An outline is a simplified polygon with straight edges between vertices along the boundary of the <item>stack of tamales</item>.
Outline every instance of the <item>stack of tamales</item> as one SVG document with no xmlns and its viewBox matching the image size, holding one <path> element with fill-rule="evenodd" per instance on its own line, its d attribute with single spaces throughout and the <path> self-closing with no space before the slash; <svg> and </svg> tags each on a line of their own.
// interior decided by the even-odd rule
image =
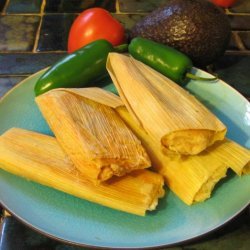
<svg viewBox="0 0 250 250">
<path fill-rule="evenodd" d="M 0 168 L 39 183 L 96 203 L 116 209 L 139 215 L 145 215 L 146 211 L 155 209 L 159 198 L 164 195 L 164 181 L 173 192 L 184 202 L 189 205 L 209 198 L 216 183 L 225 176 L 229 167 L 239 175 L 250 173 L 250 151 L 225 137 L 226 131 L 225 125 L 195 98 L 176 84 L 156 71 L 132 58 L 127 56 L 111 53 L 108 59 L 107 68 L 118 90 L 120 97 L 99 88 L 69 89 L 58 89 L 52 90 L 36 98 L 36 102 L 55 136 L 53 137 L 21 129 L 13 128 L 0 136 Z M 145 170 L 152 165 L 154 171 Z"/>
<path fill-rule="evenodd" d="M 107 68 L 123 102 L 127 109 L 123 107 L 117 107 L 116 110 L 127 123 L 142 142 L 147 151 L 156 170 L 163 175 L 167 184 L 172 191 L 187 204 L 203 201 L 210 197 L 212 191 L 216 183 L 222 178 L 226 176 L 227 169 L 231 167 L 238 175 L 250 173 L 250 151 L 242 147 L 236 143 L 225 138 L 226 128 L 224 124 L 192 95 L 166 77 L 162 75 L 146 65 L 130 57 L 114 53 L 110 53 L 107 63 Z"/>
<path fill-rule="evenodd" d="M 97 186 L 83 176 L 76 168 L 72 162 L 59 145 L 56 139 L 53 137 L 21 129 L 13 128 L 3 134 L 0 138 L 0 168 L 16 175 L 21 176 L 27 179 L 56 189 L 67 193 L 102 205 L 137 215 L 145 215 L 146 210 L 154 210 L 157 205 L 158 198 L 164 196 L 163 181 L 160 175 L 147 170 L 137 170 L 123 177 L 115 177 Z"/>
<path fill-rule="evenodd" d="M 12 129 L 0 136 L 0 167 L 7 171 L 76 196 L 113 208 L 139 215 L 145 215 L 146 211 L 155 209 L 159 198 L 164 195 L 164 181 L 162 175 L 143 169 L 150 167 L 151 163 L 147 153 L 139 140 L 116 112 L 114 108 L 122 104 L 119 98 L 98 88 L 89 89 L 63 89 L 53 90 L 36 98 L 38 105 L 56 137 L 55 138 L 24 130 Z"/>
<path fill-rule="evenodd" d="M 203 201 L 210 197 L 215 184 L 221 179 L 226 176 L 227 169 L 230 168 L 239 175 L 250 173 L 250 150 L 249 150 L 230 140 L 226 139 L 211 146 L 201 153 L 197 155 L 173 157 L 163 153 L 159 144 L 153 137 L 149 136 L 143 128 L 139 126 L 124 107 L 120 107 L 116 110 L 133 130 L 136 135 L 140 138 L 147 151 L 150 156 L 152 162 L 152 166 L 163 176 L 168 187 L 184 202 L 189 205 L 194 203 Z"/>
</svg>

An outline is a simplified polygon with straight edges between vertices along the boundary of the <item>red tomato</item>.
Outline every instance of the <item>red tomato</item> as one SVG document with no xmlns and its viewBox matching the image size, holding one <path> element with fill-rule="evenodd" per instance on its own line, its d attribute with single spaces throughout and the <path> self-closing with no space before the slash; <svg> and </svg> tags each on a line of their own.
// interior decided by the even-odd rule
<svg viewBox="0 0 250 250">
<path fill-rule="evenodd" d="M 80 48 L 89 43 L 99 39 L 106 39 L 115 46 L 120 44 L 124 42 L 125 38 L 125 31 L 123 26 L 114 18 L 112 16 L 109 12 L 104 9 L 100 8 L 91 8 L 81 13 L 72 24 L 69 34 L 68 43 L 68 52 L 70 53 Z"/>
<path fill-rule="evenodd" d="M 211 0 L 213 3 L 219 6 L 226 8 L 231 6 L 238 0 Z"/>
</svg>

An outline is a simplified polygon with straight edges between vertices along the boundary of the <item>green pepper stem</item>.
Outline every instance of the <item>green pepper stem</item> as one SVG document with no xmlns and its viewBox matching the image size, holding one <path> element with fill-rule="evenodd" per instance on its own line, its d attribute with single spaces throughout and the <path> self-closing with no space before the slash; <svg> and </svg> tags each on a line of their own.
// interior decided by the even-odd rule
<svg viewBox="0 0 250 250">
<path fill-rule="evenodd" d="M 214 81 L 218 79 L 218 77 L 208 78 L 197 76 L 191 73 L 187 72 L 185 76 L 190 79 L 196 80 L 207 81 Z"/>
<path fill-rule="evenodd" d="M 119 45 L 115 47 L 114 46 L 114 51 L 120 53 L 127 52 L 128 50 L 128 44 L 122 44 L 120 45 Z"/>
</svg>

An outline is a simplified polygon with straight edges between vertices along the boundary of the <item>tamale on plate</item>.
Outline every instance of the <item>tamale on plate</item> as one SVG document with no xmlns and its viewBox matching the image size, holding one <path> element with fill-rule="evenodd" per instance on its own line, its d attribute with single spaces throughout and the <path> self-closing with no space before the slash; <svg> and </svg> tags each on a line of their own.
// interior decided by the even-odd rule
<svg viewBox="0 0 250 250">
<path fill-rule="evenodd" d="M 13 174 L 23 177 L 27 179 L 53 188 L 86 200 L 129 213 L 144 216 L 147 210 L 154 210 L 158 204 L 158 199 L 164 195 L 164 191 L 163 187 L 164 183 L 162 176 L 147 170 L 137 170 L 132 173 L 122 177 L 114 177 L 106 182 L 97 186 L 88 180 L 77 170 L 72 162 L 59 145 L 56 139 L 53 137 L 22 129 L 12 128 L 0 136 L 0 168 Z"/>
<path fill-rule="evenodd" d="M 141 127 L 143 127 L 147 133 L 154 137 L 163 148 L 163 152 L 177 152 L 178 154 L 193 155 L 200 153 L 216 141 L 224 139 L 227 130 L 224 124 L 192 95 L 172 81 L 155 70 L 131 57 L 115 53 L 110 53 L 107 62 L 107 69 L 117 89 L 122 100 L 130 113 Z"/>
<path fill-rule="evenodd" d="M 133 133 L 114 110 L 115 107 L 122 105 L 120 99 L 116 96 L 112 94 L 107 94 L 104 90 L 96 88 L 84 89 L 56 89 L 48 92 L 36 98 L 36 101 L 42 113 L 61 146 L 71 159 L 79 171 L 88 179 L 97 184 L 110 178 L 114 175 L 121 176 L 135 170 L 150 167 L 151 163 L 149 158 L 141 143 Z"/>
<path fill-rule="evenodd" d="M 116 110 L 137 136 L 141 140 L 151 159 L 152 165 L 159 173 L 163 175 L 167 185 L 182 201 L 189 205 L 190 205 L 196 202 L 201 202 L 209 198 L 215 185 L 223 178 L 226 177 L 226 173 L 229 167 L 239 175 L 249 173 L 250 157 L 250 150 L 247 149 L 228 139 L 216 143 L 198 155 L 184 156 L 177 157 L 163 154 L 157 141 L 153 137 L 149 136 L 143 128 L 139 126 L 129 113 L 125 107 L 118 107 Z"/>
<path fill-rule="evenodd" d="M 222 141 L 217 143 L 213 146 L 206 149 L 206 152 L 211 154 L 214 156 L 212 157 L 217 157 L 218 161 L 228 165 L 236 174 L 240 176 L 246 174 L 250 174 L 250 150 L 246 148 L 243 147 L 237 143 L 231 140 L 226 138 L 226 139 Z"/>
</svg>

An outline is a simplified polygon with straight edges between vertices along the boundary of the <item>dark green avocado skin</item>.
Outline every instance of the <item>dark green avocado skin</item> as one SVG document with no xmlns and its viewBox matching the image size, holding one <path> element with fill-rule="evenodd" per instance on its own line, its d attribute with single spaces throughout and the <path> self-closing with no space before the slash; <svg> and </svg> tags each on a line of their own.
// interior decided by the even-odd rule
<svg viewBox="0 0 250 250">
<path fill-rule="evenodd" d="M 225 51 L 229 42 L 231 31 L 230 23 L 226 15 L 223 11 L 208 1 L 202 0 L 168 0 L 167 4 L 157 9 L 138 22 L 131 30 L 131 38 L 138 37 L 148 38 L 157 42 L 171 46 L 188 55 L 196 66 L 206 66 L 216 61 Z"/>
</svg>

